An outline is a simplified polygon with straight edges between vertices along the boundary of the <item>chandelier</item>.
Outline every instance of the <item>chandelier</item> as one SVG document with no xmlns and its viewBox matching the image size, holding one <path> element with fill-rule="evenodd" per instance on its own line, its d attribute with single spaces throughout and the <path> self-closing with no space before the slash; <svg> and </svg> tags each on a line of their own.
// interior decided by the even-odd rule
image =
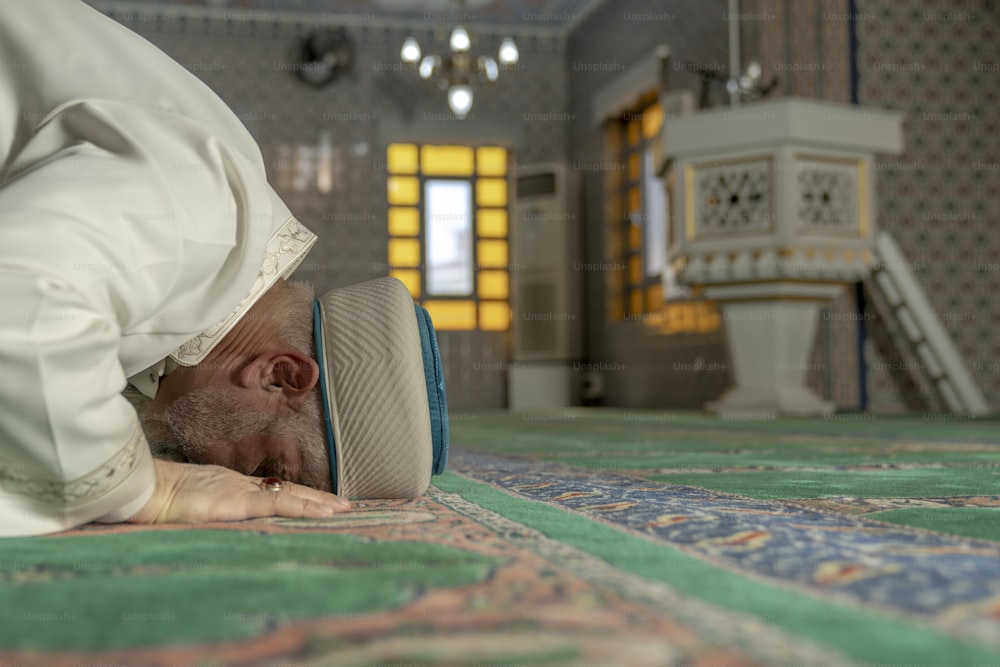
<svg viewBox="0 0 1000 667">
<path fill-rule="evenodd" d="M 474 99 L 473 84 L 480 82 L 495 82 L 499 76 L 500 66 L 510 66 L 518 63 L 519 53 L 513 38 L 507 37 L 501 41 L 496 59 L 486 55 L 474 56 L 470 53 L 471 39 L 467 29 L 458 23 L 452 30 L 449 42 L 449 53 L 443 56 L 435 55 L 422 55 L 421 46 L 411 34 L 404 41 L 399 55 L 404 63 L 417 64 L 420 77 L 427 81 L 436 80 L 440 88 L 447 91 L 447 98 L 450 109 L 460 119 L 465 118 L 472 106 Z"/>
</svg>

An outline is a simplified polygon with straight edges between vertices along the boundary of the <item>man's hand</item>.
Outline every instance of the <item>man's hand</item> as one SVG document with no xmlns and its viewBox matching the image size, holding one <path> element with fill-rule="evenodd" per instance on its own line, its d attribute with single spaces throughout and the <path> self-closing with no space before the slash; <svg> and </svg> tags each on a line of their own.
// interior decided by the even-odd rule
<svg viewBox="0 0 1000 667">
<path fill-rule="evenodd" d="M 129 523 L 192 523 L 218 521 L 233 521 L 260 517 L 277 516 L 289 518 L 328 518 L 337 513 L 350 509 L 350 502 L 337 496 L 300 485 L 284 482 L 281 491 L 262 490 L 259 480 L 220 466 L 187 464 L 154 459 L 156 487 L 152 496 L 142 509 L 130 519 Z"/>
</svg>

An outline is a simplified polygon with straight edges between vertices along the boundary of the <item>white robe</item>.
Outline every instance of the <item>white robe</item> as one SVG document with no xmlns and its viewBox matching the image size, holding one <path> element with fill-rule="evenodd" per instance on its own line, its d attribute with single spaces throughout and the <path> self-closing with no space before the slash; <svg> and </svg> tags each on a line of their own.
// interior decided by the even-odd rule
<svg viewBox="0 0 1000 667">
<path fill-rule="evenodd" d="M 251 136 L 224 103 L 195 77 L 145 40 L 77 0 L 0 1 L 0 535 L 41 534 L 74 527 L 93 520 L 123 521 L 140 509 L 154 490 L 152 460 L 137 415 L 122 393 L 128 379 L 151 397 L 166 364 L 197 364 L 272 283 L 294 270 L 316 238 L 295 220 L 267 183 L 261 155 Z"/>
</svg>

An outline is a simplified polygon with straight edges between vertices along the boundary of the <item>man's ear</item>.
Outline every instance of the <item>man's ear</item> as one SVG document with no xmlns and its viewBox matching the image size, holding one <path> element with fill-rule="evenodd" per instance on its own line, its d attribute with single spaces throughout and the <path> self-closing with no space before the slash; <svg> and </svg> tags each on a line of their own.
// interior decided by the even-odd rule
<svg viewBox="0 0 1000 667">
<path fill-rule="evenodd" d="M 296 410 L 319 380 L 319 365 L 311 357 L 293 349 L 287 349 L 279 352 L 263 353 L 252 359 L 244 368 L 240 374 L 241 384 L 248 388 L 259 388 L 267 392 L 280 393 L 281 400 Z"/>
</svg>

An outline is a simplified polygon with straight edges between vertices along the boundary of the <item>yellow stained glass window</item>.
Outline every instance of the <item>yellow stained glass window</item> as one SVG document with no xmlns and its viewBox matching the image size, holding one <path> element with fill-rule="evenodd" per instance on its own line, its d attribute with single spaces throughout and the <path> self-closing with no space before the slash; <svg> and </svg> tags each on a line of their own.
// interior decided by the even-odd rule
<svg viewBox="0 0 1000 667">
<path fill-rule="evenodd" d="M 416 145 L 412 144 L 390 144 L 387 149 L 387 171 L 391 174 L 415 174 L 418 170 L 418 150 Z"/>
<path fill-rule="evenodd" d="M 419 270 L 413 269 L 390 269 L 389 275 L 398 279 L 406 286 L 414 299 L 419 299 L 421 295 L 421 283 Z"/>
<path fill-rule="evenodd" d="M 423 307 L 427 309 L 436 328 L 443 330 L 471 330 L 476 328 L 476 302 L 471 300 L 430 300 L 422 302 Z"/>
<path fill-rule="evenodd" d="M 629 261 L 629 280 L 634 284 L 640 283 L 642 280 L 642 264 L 641 259 L 637 256 L 632 256 Z M 643 300 L 640 300 L 640 304 L 642 304 Z M 636 312 L 643 312 L 641 310 Z"/>
<path fill-rule="evenodd" d="M 388 179 L 387 190 L 388 201 L 390 205 L 415 205 L 419 203 L 420 193 L 419 181 L 416 177 L 404 176 L 390 176 Z"/>
<path fill-rule="evenodd" d="M 641 118 L 642 130 L 643 137 L 647 139 L 652 139 L 657 136 L 662 126 L 663 120 L 663 111 L 659 104 L 653 104 L 644 111 Z"/>
<path fill-rule="evenodd" d="M 421 260 L 421 245 L 419 240 L 407 238 L 390 238 L 388 244 L 388 262 L 391 267 L 396 267 L 407 268 L 420 266 Z"/>
<path fill-rule="evenodd" d="M 507 182 L 505 179 L 487 178 L 481 178 L 476 181 L 476 201 L 479 206 L 494 206 L 499 207 L 507 205 Z"/>
<path fill-rule="evenodd" d="M 609 304 L 614 299 L 621 307 L 623 319 L 630 314 L 664 313 L 665 302 L 661 284 L 664 273 L 672 269 L 668 264 L 667 249 L 669 242 L 669 190 L 665 190 L 663 178 L 657 173 L 662 165 L 661 135 L 665 117 L 654 92 L 650 91 L 636 107 L 606 125 L 605 146 L 607 153 L 622 168 L 607 171 L 604 179 L 606 212 L 606 253 L 623 268 L 613 276 L 609 273 L 606 282 Z"/>
<path fill-rule="evenodd" d="M 641 214 L 642 210 L 642 202 L 641 191 L 639 187 L 631 187 L 628 192 L 628 214 Z"/>
<path fill-rule="evenodd" d="M 472 176 L 475 168 L 474 153 L 472 147 L 449 145 L 426 145 L 421 147 L 421 171 L 426 175 L 449 176 Z"/>
<path fill-rule="evenodd" d="M 478 274 L 478 294 L 480 298 L 487 299 L 506 299 L 509 294 L 509 286 L 508 275 L 506 271 L 486 270 L 480 270 Z"/>
<path fill-rule="evenodd" d="M 420 218 L 419 209 L 415 208 L 390 207 L 388 211 L 388 231 L 391 236 L 418 236 L 420 233 Z"/>
<path fill-rule="evenodd" d="M 626 137 L 628 145 L 633 146 L 639 143 L 641 136 L 639 120 L 634 118 L 628 122 L 626 126 Z"/>
<path fill-rule="evenodd" d="M 642 247 L 642 229 L 639 225 L 629 222 L 629 240 L 630 250 L 637 251 Z"/>
<path fill-rule="evenodd" d="M 477 261 L 480 267 L 505 267 L 508 263 L 508 249 L 506 240 L 480 240 L 477 245 Z"/>
<path fill-rule="evenodd" d="M 477 171 L 480 176 L 504 176 L 507 172 L 507 153 L 506 149 L 499 147 L 479 147 L 476 153 Z"/>
<path fill-rule="evenodd" d="M 501 238 L 506 238 L 508 233 L 508 224 L 507 211 L 504 209 L 497 209 L 483 208 L 478 210 L 477 217 L 477 232 L 480 237 Z"/>
<path fill-rule="evenodd" d="M 479 304 L 479 323 L 480 329 L 488 331 L 505 331 L 509 327 L 511 318 L 510 309 L 507 303 L 494 301 L 484 301 Z"/>
<path fill-rule="evenodd" d="M 509 304 L 508 187 L 508 165 L 511 157 L 507 149 L 497 146 L 425 145 L 406 143 L 388 144 L 386 156 L 388 213 L 388 274 L 402 281 L 413 297 L 427 309 L 439 330 L 466 330 L 507 331 L 512 317 Z M 445 269 L 454 273 L 455 266 L 466 267 L 461 276 L 438 274 Z M 464 187 L 464 195 L 451 193 Z"/>
<path fill-rule="evenodd" d="M 641 165 L 639 153 L 631 153 L 628 158 L 627 171 L 629 179 L 634 181 L 639 179 L 641 174 Z"/>
</svg>

